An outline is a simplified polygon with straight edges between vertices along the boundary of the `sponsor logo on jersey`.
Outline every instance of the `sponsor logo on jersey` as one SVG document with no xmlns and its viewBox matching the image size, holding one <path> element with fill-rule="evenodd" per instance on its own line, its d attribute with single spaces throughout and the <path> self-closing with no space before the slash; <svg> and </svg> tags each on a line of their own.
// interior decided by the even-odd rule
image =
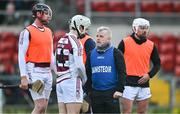
<svg viewBox="0 0 180 114">
<path fill-rule="evenodd" d="M 98 56 L 97 59 L 104 59 L 104 56 Z"/>
<path fill-rule="evenodd" d="M 101 72 L 104 73 L 102 72 L 106 73 L 110 73 L 112 71 L 112 67 L 110 66 L 94 66 L 96 67 L 92 67 L 92 73 L 99 73 Z"/>
</svg>

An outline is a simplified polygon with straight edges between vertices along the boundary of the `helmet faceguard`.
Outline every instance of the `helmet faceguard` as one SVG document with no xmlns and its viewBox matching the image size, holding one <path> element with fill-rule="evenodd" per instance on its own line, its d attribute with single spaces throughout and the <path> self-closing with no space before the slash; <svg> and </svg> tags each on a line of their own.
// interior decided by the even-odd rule
<svg viewBox="0 0 180 114">
<path fill-rule="evenodd" d="M 77 32 L 79 36 L 80 37 L 81 37 L 85 34 L 87 29 L 91 24 L 91 22 L 89 18 L 85 16 L 81 15 L 76 15 L 73 17 L 72 18 L 69 23 L 70 25 L 69 24 L 70 28 L 71 29 L 75 29 Z"/>
<path fill-rule="evenodd" d="M 51 8 L 47 5 L 43 3 L 38 3 L 34 5 L 32 9 L 32 14 L 33 18 L 36 18 L 36 14 L 37 12 L 41 12 L 46 13 L 52 18 L 52 12 Z"/>
</svg>

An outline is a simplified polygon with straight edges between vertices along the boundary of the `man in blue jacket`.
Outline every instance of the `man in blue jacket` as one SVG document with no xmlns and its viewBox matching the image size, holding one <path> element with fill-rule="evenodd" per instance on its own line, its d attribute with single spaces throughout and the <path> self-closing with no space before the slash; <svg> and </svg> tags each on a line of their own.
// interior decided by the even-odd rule
<svg viewBox="0 0 180 114">
<path fill-rule="evenodd" d="M 122 93 L 124 89 L 124 84 L 126 73 L 125 65 L 124 60 L 122 53 L 111 45 L 112 32 L 111 31 L 108 27 L 102 27 L 104 26 L 97 28 L 96 43 L 96 48 L 92 50 L 92 52 L 87 56 L 86 65 L 86 71 L 88 79 L 85 85 L 85 89 L 86 93 L 90 96 L 92 108 L 93 113 L 120 113 L 119 102 L 118 98 L 122 96 Z"/>
</svg>

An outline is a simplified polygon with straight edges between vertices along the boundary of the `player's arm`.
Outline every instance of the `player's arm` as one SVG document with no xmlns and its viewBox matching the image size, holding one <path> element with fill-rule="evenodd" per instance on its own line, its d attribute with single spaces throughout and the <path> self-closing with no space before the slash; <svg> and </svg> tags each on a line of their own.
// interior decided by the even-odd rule
<svg viewBox="0 0 180 114">
<path fill-rule="evenodd" d="M 56 61 L 56 57 L 55 59 L 56 55 L 56 52 L 54 56 L 53 52 L 51 55 L 51 62 L 50 66 L 51 70 L 55 71 L 53 72 L 57 74 Z"/>
<path fill-rule="evenodd" d="M 85 66 L 86 70 L 87 78 L 87 82 L 85 83 L 84 90 L 87 95 L 92 89 L 92 78 L 91 80 L 92 75 L 92 71 L 91 67 L 90 58 L 91 53 L 92 52 L 88 53 Z"/>
<path fill-rule="evenodd" d="M 26 63 L 25 58 L 26 54 L 29 44 L 29 39 L 30 35 L 28 30 L 24 29 L 20 34 L 19 40 L 19 44 L 17 45 L 19 45 L 18 52 L 18 59 L 20 72 L 21 80 L 21 86 L 19 86 L 23 89 L 27 89 L 28 87 L 28 80 L 29 76 L 27 74 L 26 67 Z"/>
<path fill-rule="evenodd" d="M 149 73 L 148 73 L 151 79 L 160 69 L 161 63 L 160 58 L 158 52 L 158 51 L 155 45 L 154 44 L 153 50 L 151 54 L 151 60 L 153 64 L 153 66 Z"/>
<path fill-rule="evenodd" d="M 78 70 L 80 78 L 81 77 L 83 85 L 84 85 L 87 80 L 86 72 L 85 71 L 85 67 L 83 61 L 82 53 L 79 49 L 78 51 L 79 48 L 73 48 L 73 56 L 75 64 L 75 66 Z"/>
<path fill-rule="evenodd" d="M 122 94 L 123 92 L 125 83 L 126 71 L 125 63 L 124 58 L 122 52 L 115 48 L 114 49 L 114 56 L 116 69 L 118 78 L 117 91 L 121 92 Z"/>
<path fill-rule="evenodd" d="M 56 52 L 56 48 L 54 53 L 53 47 L 53 43 L 52 42 L 51 49 L 52 49 L 51 54 L 51 61 L 50 66 L 51 70 L 52 70 L 57 74 L 56 61 L 55 56 Z M 54 35 L 52 33 L 53 38 L 54 40 Z"/>
<path fill-rule="evenodd" d="M 124 53 L 124 49 L 125 51 L 124 46 L 124 41 L 123 40 L 119 43 L 118 48 L 122 53 Z"/>
<path fill-rule="evenodd" d="M 83 63 L 82 56 L 74 56 L 75 64 L 75 65 L 77 68 L 80 76 L 82 80 L 83 86 L 87 80 L 86 72 L 85 71 L 85 67 Z"/>
<path fill-rule="evenodd" d="M 85 43 L 84 49 L 85 48 L 86 55 L 93 49 L 94 49 L 96 45 L 94 40 L 91 38 L 89 38 Z"/>
</svg>

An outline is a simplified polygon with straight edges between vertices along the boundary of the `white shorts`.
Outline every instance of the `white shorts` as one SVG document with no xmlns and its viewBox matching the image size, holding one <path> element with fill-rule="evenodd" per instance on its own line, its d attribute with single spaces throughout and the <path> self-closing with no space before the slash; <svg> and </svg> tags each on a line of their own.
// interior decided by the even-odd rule
<svg viewBox="0 0 180 114">
<path fill-rule="evenodd" d="M 123 96 L 121 97 L 131 100 L 135 100 L 136 99 L 138 101 L 144 100 L 150 98 L 151 96 L 150 88 L 149 87 L 143 88 L 144 87 L 139 87 L 125 86 L 125 88 L 123 92 Z"/>
<path fill-rule="evenodd" d="M 83 96 L 82 83 L 80 78 L 67 78 L 56 84 L 56 91 L 57 95 L 58 103 L 82 103 L 83 101 Z"/>
<path fill-rule="evenodd" d="M 45 85 L 44 91 L 43 91 L 41 95 L 36 92 L 35 92 L 30 89 L 29 90 L 31 94 L 33 100 L 42 99 L 40 98 L 49 99 L 50 94 L 52 89 L 52 81 L 53 83 L 52 78 L 51 69 L 48 67 L 34 67 L 34 63 L 27 63 L 27 70 L 29 77 L 29 82 L 32 83 L 36 81 L 37 80 L 41 80 Z"/>
</svg>

